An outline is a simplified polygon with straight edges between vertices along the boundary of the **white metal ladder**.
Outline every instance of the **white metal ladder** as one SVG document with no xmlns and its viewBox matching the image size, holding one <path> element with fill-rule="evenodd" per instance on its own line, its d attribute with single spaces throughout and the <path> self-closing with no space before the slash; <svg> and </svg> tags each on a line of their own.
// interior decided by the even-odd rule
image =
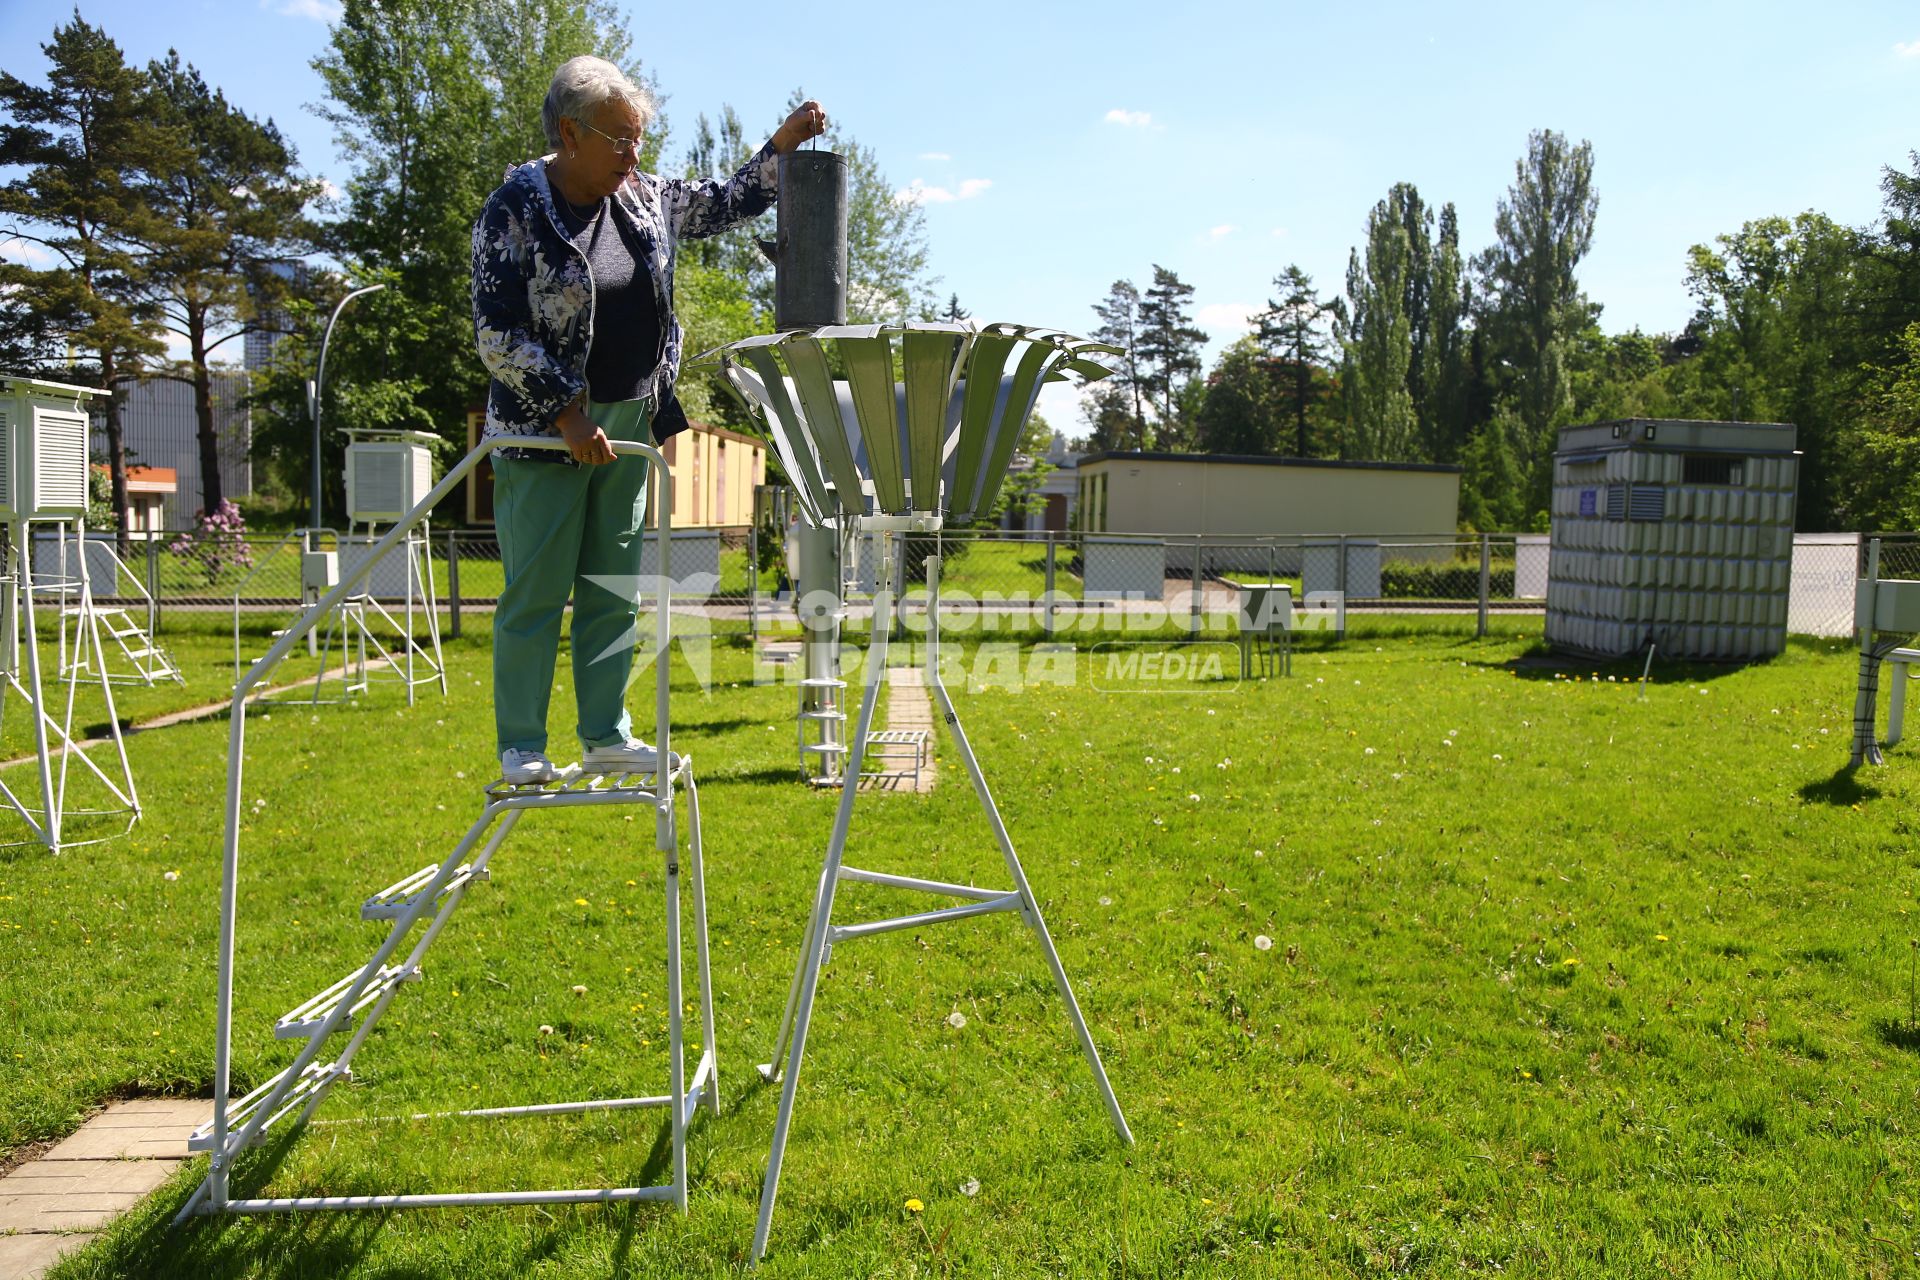
<svg viewBox="0 0 1920 1280">
<path fill-rule="evenodd" d="M 93 610 L 106 636 L 116 642 L 132 673 L 129 677 L 116 674 L 102 662 L 105 678 L 124 683 L 141 683 L 150 687 L 167 679 L 183 685 L 185 681 L 170 653 L 156 641 L 126 607 L 95 605 Z M 64 611 L 64 621 L 77 627 L 80 622 L 80 609 L 70 608 Z M 67 679 L 78 678 L 83 673 L 77 661 L 68 668 Z"/>
<path fill-rule="evenodd" d="M 698 797 L 690 759 L 673 759 L 664 772 L 595 774 L 574 766 L 550 783 L 515 786 L 498 780 L 487 788 L 482 813 L 443 861 L 428 864 L 370 896 L 359 908 L 362 920 L 392 922 L 387 936 L 364 963 L 276 1020 L 274 1038 L 307 1041 L 291 1063 L 203 1125 L 189 1138 L 189 1151 L 214 1153 L 215 1172 L 225 1172 L 239 1153 L 262 1142 L 277 1123 L 305 1124 L 335 1085 L 352 1078 L 352 1061 L 401 989 L 420 979 L 425 954 L 472 885 L 491 879 L 491 862 L 525 813 L 534 810 L 631 805 L 652 807 L 664 825 L 673 826 L 673 788 L 684 790 L 688 811 L 688 884 L 692 894 L 702 1053 L 690 1076 L 686 1069 L 682 987 L 680 869 L 677 843 L 664 851 L 670 1088 L 668 1094 L 512 1105 L 415 1115 L 412 1119 L 483 1118 L 665 1107 L 670 1111 L 672 1181 L 655 1186 L 569 1191 L 521 1191 L 227 1199 L 222 1209 L 230 1213 L 465 1205 L 666 1200 L 687 1207 L 686 1130 L 700 1105 L 718 1115 L 719 1098 Z M 212 1172 L 175 1221 L 202 1210 L 216 1178 Z M 337 1056 L 322 1063 L 323 1049 L 337 1034 L 349 1037 Z"/>
<path fill-rule="evenodd" d="M 381 557 L 398 545 L 493 450 L 502 446 L 565 449 L 558 437 L 503 437 L 483 442 L 458 464 L 335 585 L 308 606 L 262 658 L 238 675 L 231 702 L 218 938 L 212 1123 L 194 1142 L 211 1156 L 208 1175 L 174 1221 L 193 1215 L 480 1205 L 665 1200 L 687 1208 L 684 1136 L 696 1106 L 718 1107 L 716 1063 L 710 1046 L 687 1078 L 680 983 L 679 845 L 674 796 L 676 784 L 686 791 L 705 1042 L 713 1042 L 697 796 L 690 764 L 671 753 L 670 674 L 671 613 L 663 586 L 654 631 L 656 767 L 652 774 L 591 775 L 572 770 L 558 783 L 525 787 L 490 786 L 481 816 L 442 863 L 416 871 L 366 901 L 363 916 L 394 921 L 387 938 L 364 965 L 281 1018 L 276 1033 L 307 1040 L 290 1065 L 244 1098 L 231 1096 L 236 943 L 239 911 L 240 848 L 248 699 L 301 640 L 360 588 Z M 418 967 L 427 948 L 525 811 L 533 809 L 649 803 L 655 813 L 655 847 L 664 859 L 671 1057 L 668 1095 L 554 1103 L 450 1113 L 454 1115 L 546 1114 L 642 1106 L 667 1106 L 672 1114 L 673 1182 L 649 1187 L 276 1198 L 235 1198 L 230 1183 L 235 1161 L 270 1126 L 288 1117 L 303 1122 L 348 1071 L 369 1030 Z M 643 457 L 660 469 L 662 495 L 673 491 L 666 459 L 654 445 L 618 440 L 615 455 Z M 661 578 L 670 582 L 671 503 L 654 504 Z M 352 1025 L 344 1051 L 325 1064 L 319 1058 L 328 1039 Z M 396 964 L 401 945 L 423 919 L 427 927 Z M 485 835 L 479 855 L 464 861 Z"/>
</svg>

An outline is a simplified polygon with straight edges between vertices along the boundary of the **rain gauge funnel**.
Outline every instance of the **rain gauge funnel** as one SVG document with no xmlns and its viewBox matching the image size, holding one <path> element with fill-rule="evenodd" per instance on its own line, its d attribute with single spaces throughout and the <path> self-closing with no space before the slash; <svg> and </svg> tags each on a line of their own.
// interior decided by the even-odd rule
<svg viewBox="0 0 1920 1280">
<path fill-rule="evenodd" d="M 853 536 L 877 536 L 881 552 L 859 714 L 844 740 L 841 795 L 808 928 L 773 1053 L 762 1073 L 783 1083 L 752 1253 L 756 1260 L 765 1253 L 803 1055 L 822 966 L 835 942 L 1003 912 L 1017 915 L 1041 950 L 1116 1133 L 1129 1144 L 1131 1135 L 1003 821 L 939 671 L 939 554 L 926 559 L 928 620 L 924 677 L 1003 859 L 1007 886 L 990 888 L 855 868 L 844 863 L 852 815 L 885 671 L 903 537 L 938 533 L 949 520 L 965 523 L 991 510 L 1013 460 L 1016 443 L 1045 383 L 1073 378 L 1090 382 L 1113 372 L 1096 358 L 1118 349 L 1048 328 L 1008 323 L 844 323 L 845 261 L 844 167 L 816 153 L 794 153 L 782 162 L 780 236 L 774 247 L 778 332 L 732 342 L 697 357 L 697 364 L 715 370 L 765 428 L 807 522 Z M 848 881 L 928 893 L 959 902 L 908 915 L 846 925 L 833 921 L 836 891 Z"/>
</svg>

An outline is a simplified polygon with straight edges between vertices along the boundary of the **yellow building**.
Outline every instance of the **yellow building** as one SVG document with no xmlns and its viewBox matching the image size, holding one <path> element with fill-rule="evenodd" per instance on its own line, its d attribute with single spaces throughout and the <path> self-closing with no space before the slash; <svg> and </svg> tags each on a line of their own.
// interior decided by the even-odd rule
<svg viewBox="0 0 1920 1280">
<path fill-rule="evenodd" d="M 744 531 L 751 521 L 754 488 L 766 480 L 766 444 L 762 440 L 721 427 L 695 423 L 689 429 L 673 436 L 661 448 L 673 477 L 674 491 L 672 526 L 676 529 L 705 528 Z M 466 517 L 469 524 L 492 524 L 492 465 L 483 461 L 467 479 Z M 477 411 L 468 415 L 468 449 L 477 445 L 485 416 Z M 659 478 L 655 475 L 650 491 L 649 504 L 659 501 Z M 648 519 L 651 524 L 655 507 L 650 505 Z"/>
<path fill-rule="evenodd" d="M 1144 452 L 1108 452 L 1089 455 L 1079 461 L 1075 527 L 1084 532 L 1208 536 L 1213 538 L 1333 535 L 1453 535 L 1457 529 L 1460 468 L 1446 465 Z"/>
</svg>

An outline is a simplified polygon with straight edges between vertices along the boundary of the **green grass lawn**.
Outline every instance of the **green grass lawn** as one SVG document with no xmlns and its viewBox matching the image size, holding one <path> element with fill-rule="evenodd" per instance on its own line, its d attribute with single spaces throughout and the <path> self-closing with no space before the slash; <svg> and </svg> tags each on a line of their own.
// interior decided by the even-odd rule
<svg viewBox="0 0 1920 1280">
<path fill-rule="evenodd" d="M 1036 950 L 1008 917 L 840 943 L 824 978 L 787 1161 L 767 1276 L 1896 1275 L 1920 1268 L 1914 1103 L 1920 751 L 1906 744 L 1872 773 L 1846 773 L 1853 653 L 1803 642 L 1765 666 L 1660 670 L 1644 701 L 1623 670 L 1516 665 L 1535 646 L 1522 621 L 1485 642 L 1366 618 L 1343 645 L 1300 652 L 1290 681 L 1206 684 L 1182 694 L 1101 693 L 1088 685 L 955 692 L 1139 1143 L 1118 1148 Z M 793 783 L 792 691 L 752 685 L 746 651 L 720 647 L 711 694 L 679 681 L 675 745 L 697 760 L 706 831 L 724 1114 L 694 1123 L 690 1214 L 653 1208 L 469 1210 L 165 1223 L 206 1169 L 201 1159 L 56 1276 L 668 1276 L 742 1273 L 777 1097 L 751 1070 L 769 1052 L 835 801 Z M 320 1115 L 332 1119 L 664 1089 L 659 865 L 646 822 L 600 811 L 529 817 L 472 894 Z M 129 838 L 64 854 L 0 850 L 0 1152 L 69 1133 L 98 1101 L 128 1092 L 209 1092 L 225 722 L 139 735 L 128 743 L 150 813 Z M 366 894 L 450 849 L 492 774 L 488 652 L 480 629 L 451 648 L 452 692 L 407 711 L 396 694 L 250 723 L 235 1045 L 241 1087 L 292 1058 L 271 1021 L 363 960 L 382 933 L 357 918 Z M 663 1178 L 660 1115 L 324 1126 L 249 1153 L 234 1174 L 242 1195 L 626 1184 Z M 996 884 L 998 859 L 949 745 L 934 794 L 863 797 L 848 856 L 856 865 Z M 844 921 L 914 909 L 922 900 L 856 885 L 842 891 Z M 564 669 L 552 720 L 557 741 L 573 721 Z"/>
</svg>

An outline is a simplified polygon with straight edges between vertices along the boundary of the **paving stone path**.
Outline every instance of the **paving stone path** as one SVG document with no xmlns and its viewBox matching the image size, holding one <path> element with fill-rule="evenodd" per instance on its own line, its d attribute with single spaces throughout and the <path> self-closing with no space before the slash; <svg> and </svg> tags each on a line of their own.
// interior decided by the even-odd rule
<svg viewBox="0 0 1920 1280">
<path fill-rule="evenodd" d="M 107 1221 L 130 1208 L 169 1179 L 188 1157 L 187 1140 L 193 1129 L 211 1117 L 211 1104 L 205 1100 L 148 1099 L 114 1102 L 50 1151 L 0 1177 L 0 1280 L 37 1280 L 61 1257 L 90 1241 Z"/>
</svg>

